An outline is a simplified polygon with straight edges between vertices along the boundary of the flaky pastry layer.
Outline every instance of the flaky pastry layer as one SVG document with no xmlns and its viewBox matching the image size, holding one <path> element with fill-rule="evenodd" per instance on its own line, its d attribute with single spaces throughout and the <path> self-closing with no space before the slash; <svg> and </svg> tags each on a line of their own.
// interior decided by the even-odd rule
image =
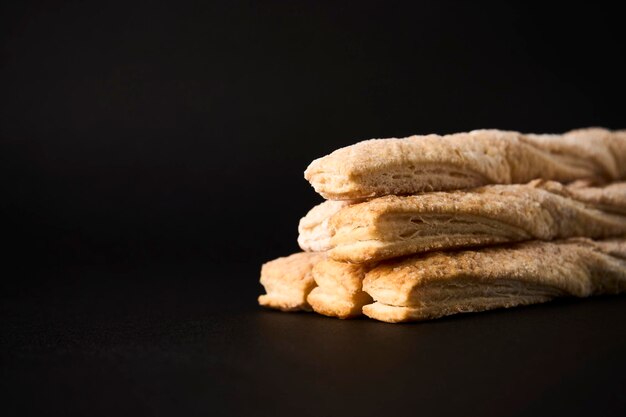
<svg viewBox="0 0 626 417">
<path fill-rule="evenodd" d="M 344 319 L 356 317 L 362 315 L 362 307 L 372 302 L 372 298 L 362 290 L 362 282 L 368 269 L 363 265 L 349 264 L 326 259 L 317 263 L 313 268 L 313 277 L 318 287 L 314 288 L 307 298 L 314 311 L 320 314 Z"/>
<path fill-rule="evenodd" d="M 533 241 L 506 246 L 454 252 L 440 252 L 382 263 L 367 272 L 362 287 L 376 302 L 363 307 L 364 314 L 375 319 L 388 322 L 397 322 L 426 320 L 463 312 L 474 312 L 544 302 L 560 296 L 586 297 L 601 294 L 614 294 L 626 291 L 626 237 L 597 241 L 581 238 L 550 242 Z"/>
<path fill-rule="evenodd" d="M 626 131 L 611 131 L 600 128 L 589 128 L 570 131 L 564 134 L 523 134 L 518 132 L 494 130 L 480 130 L 443 136 L 435 135 L 416 136 L 400 139 L 372 139 L 339 149 L 326 156 L 313 161 L 305 172 L 305 177 L 324 198 L 335 200 L 361 199 L 379 196 L 411 194 L 427 191 L 454 190 L 493 184 L 507 184 L 524 183 L 538 178 L 567 182 L 580 179 L 590 179 L 606 182 L 626 179 Z"/>
<path fill-rule="evenodd" d="M 530 240 L 549 240 L 577 237 L 604 238 L 626 234 L 626 182 L 616 183 L 601 187 L 593 187 L 581 182 L 566 186 L 553 181 L 534 180 L 527 184 L 490 185 L 463 191 L 435 192 L 409 196 L 387 196 L 352 205 L 336 207 L 337 202 L 327 201 L 316 209 L 331 216 L 326 219 L 318 219 L 314 226 L 307 229 L 301 227 L 299 242 L 304 250 L 325 250 L 333 260 L 357 263 L 365 263 L 436 250 L 482 246 Z M 312 224 L 308 215 L 301 220 L 301 224 Z"/>
<path fill-rule="evenodd" d="M 265 287 L 266 294 L 259 296 L 258 301 L 260 305 L 285 311 L 296 311 L 301 310 L 310 311 L 311 307 L 306 300 L 308 295 L 316 285 L 312 275 L 312 270 L 314 265 L 325 258 L 325 254 L 313 252 L 301 252 L 286 257 L 282 257 L 263 264 L 261 271 L 260 283 Z"/>
</svg>

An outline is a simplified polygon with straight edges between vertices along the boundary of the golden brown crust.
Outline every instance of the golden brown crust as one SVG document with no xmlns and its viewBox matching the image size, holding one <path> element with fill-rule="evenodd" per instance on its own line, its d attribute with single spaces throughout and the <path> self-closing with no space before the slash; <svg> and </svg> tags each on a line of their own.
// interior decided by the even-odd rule
<svg viewBox="0 0 626 417">
<path fill-rule="evenodd" d="M 394 306 L 376 302 L 364 306 L 362 310 L 365 315 L 374 319 L 390 323 L 396 323 L 431 320 L 455 314 L 478 312 L 502 308 L 508 308 L 547 302 L 553 299 L 548 296 L 532 296 L 518 295 L 514 297 L 484 297 L 476 299 L 470 299 L 453 302 L 441 303 L 437 305 L 413 307 L 415 306 Z"/>
<path fill-rule="evenodd" d="M 559 188 L 566 188 L 566 194 L 572 198 L 603 211 L 616 213 L 626 215 L 626 187 L 624 182 L 611 183 L 601 187 L 593 187 L 589 181 L 580 180 L 570 184 L 565 187 L 563 185 L 556 183 Z"/>
<path fill-rule="evenodd" d="M 325 258 L 325 254 L 312 252 L 301 252 L 286 257 L 282 257 L 266 263 L 262 266 L 260 282 L 264 287 L 267 294 L 259 296 L 258 301 L 260 305 L 285 311 L 312 310 L 305 298 L 316 285 L 312 275 L 312 270 L 314 265 Z"/>
<path fill-rule="evenodd" d="M 310 243 L 302 249 L 310 250 L 312 241 L 324 242 L 318 246 L 328 251 L 330 258 L 340 261 L 359 263 L 370 262 L 429 251 L 515 242 L 535 239 L 548 240 L 576 237 L 604 238 L 626 233 L 626 182 L 612 184 L 602 187 L 593 187 L 580 183 L 565 186 L 553 181 L 536 180 L 527 184 L 491 185 L 464 191 L 436 192 L 410 196 L 387 196 L 347 206 L 333 213 L 327 222 L 319 222 L 315 234 L 304 230 L 300 240 Z"/>
<path fill-rule="evenodd" d="M 311 163 L 305 172 L 305 177 L 323 197 L 335 200 L 360 199 L 393 194 L 413 194 L 417 192 L 461 189 L 491 184 L 505 184 L 524 183 L 537 178 L 565 182 L 581 179 L 590 179 L 607 182 L 626 178 L 626 131 L 611 131 L 600 128 L 591 128 L 571 131 L 561 135 L 538 135 L 496 130 L 480 130 L 443 136 L 436 135 L 414 136 L 402 139 L 376 139 L 365 141 L 340 149 Z"/>
<path fill-rule="evenodd" d="M 362 291 L 362 283 L 366 270 L 365 266 L 338 262 L 327 259 L 317 263 L 313 269 L 312 274 L 317 286 L 309 295 L 307 299 L 315 312 L 325 315 L 344 319 L 360 316 L 363 305 L 371 303 L 372 299 L 368 294 Z"/>
<path fill-rule="evenodd" d="M 440 252 L 383 263 L 368 272 L 363 282 L 363 288 L 376 302 L 363 308 L 363 312 L 371 318 L 391 322 L 426 320 L 460 312 L 469 312 L 541 302 L 560 296 L 585 297 L 598 294 L 615 294 L 626 290 L 626 237 L 597 241 L 581 238 L 549 242 L 534 241 L 506 246 L 454 252 Z"/>
<path fill-rule="evenodd" d="M 354 294 L 346 294 L 338 293 L 322 287 L 315 287 L 307 297 L 308 302 L 316 313 L 331 317 L 346 319 L 354 318 L 362 316 L 362 310 L 363 306 L 372 302 L 372 298 L 365 292 L 361 292 Z"/>
</svg>

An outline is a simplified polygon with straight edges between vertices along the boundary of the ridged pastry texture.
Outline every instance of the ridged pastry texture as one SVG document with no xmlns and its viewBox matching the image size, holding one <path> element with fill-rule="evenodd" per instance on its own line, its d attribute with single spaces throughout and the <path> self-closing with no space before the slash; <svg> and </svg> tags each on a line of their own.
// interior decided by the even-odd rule
<svg viewBox="0 0 626 417">
<path fill-rule="evenodd" d="M 328 316 L 344 319 L 357 317 L 362 315 L 362 307 L 372 302 L 372 298 L 362 290 L 362 284 L 367 268 L 362 265 L 343 263 L 330 260 L 324 260 L 317 263 L 313 268 L 313 277 L 317 285 L 308 296 L 307 300 L 315 312 Z"/>
<path fill-rule="evenodd" d="M 337 209 L 335 202 L 326 202 L 319 206 L 333 205 L 334 210 L 318 209 L 331 215 L 327 220 L 317 219 L 316 226 L 307 229 L 301 228 L 300 242 L 303 250 L 325 250 L 333 260 L 356 263 L 374 262 L 386 259 L 437 250 L 482 246 L 531 240 L 549 240 L 577 237 L 604 238 L 626 234 L 626 181 L 602 187 L 593 187 L 579 182 L 568 186 L 552 181 L 535 180 L 527 184 L 491 185 L 463 191 L 435 192 L 409 196 L 387 196 Z M 300 223 L 312 224 L 306 217 Z"/>
<path fill-rule="evenodd" d="M 363 289 L 372 296 L 375 302 L 363 307 L 364 314 L 375 319 L 391 323 L 432 319 L 459 313 L 473 312 L 545 302 L 561 296 L 585 297 L 602 294 L 615 294 L 626 291 L 626 237 L 596 241 L 580 238 L 549 242 L 534 241 L 497 247 L 451 252 L 439 252 L 383 263 L 368 271 L 363 282 Z"/>
<path fill-rule="evenodd" d="M 259 296 L 258 301 L 260 305 L 285 311 L 310 311 L 311 307 L 307 301 L 307 297 L 316 284 L 312 275 L 313 265 L 325 258 L 325 254 L 313 252 L 300 252 L 286 257 L 282 257 L 263 264 L 261 271 L 260 283 L 265 287 L 266 294 Z"/>
<path fill-rule="evenodd" d="M 491 184 L 520 184 L 539 178 L 564 182 L 582 179 L 590 179 L 606 182 L 626 179 L 626 131 L 610 131 L 599 127 L 571 131 L 564 134 L 523 134 L 518 132 L 494 130 L 479 130 L 442 136 L 436 135 L 414 136 L 401 139 L 372 139 L 339 149 L 326 156 L 313 161 L 305 171 L 305 177 L 319 194 L 328 199 L 338 200 L 361 199 L 387 195 L 402 195 L 430 191 L 455 190 Z"/>
<path fill-rule="evenodd" d="M 328 229 L 328 222 L 331 217 L 343 208 L 351 204 L 349 201 L 335 201 L 329 200 L 314 207 L 300 220 L 298 228 L 299 235 L 298 242 L 301 248 L 307 248 L 308 251 L 323 251 L 330 246 L 330 235 L 326 232 Z"/>
</svg>

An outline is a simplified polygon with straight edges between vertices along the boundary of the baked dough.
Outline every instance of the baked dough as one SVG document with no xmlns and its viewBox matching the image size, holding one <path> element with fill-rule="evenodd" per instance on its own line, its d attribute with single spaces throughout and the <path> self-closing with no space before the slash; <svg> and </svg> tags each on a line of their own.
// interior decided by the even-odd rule
<svg viewBox="0 0 626 417">
<path fill-rule="evenodd" d="M 338 201 L 328 200 L 315 206 L 300 220 L 298 228 L 298 243 L 300 247 L 309 251 L 326 251 L 330 246 L 330 236 L 328 233 L 328 222 L 331 217 L 345 207 L 350 205 L 350 201 Z"/>
<path fill-rule="evenodd" d="M 333 210 L 324 209 L 325 204 L 337 208 L 336 202 L 325 202 L 317 208 L 332 215 L 329 219 L 317 222 L 314 227 L 300 229 L 299 241 L 302 249 L 326 251 L 332 259 L 346 262 L 363 263 L 436 250 L 466 247 L 472 247 L 537 239 L 548 240 L 576 237 L 605 238 L 626 233 L 626 182 L 616 183 L 603 187 L 591 187 L 580 182 L 568 186 L 552 181 L 535 180 L 527 184 L 489 185 L 465 191 L 435 192 L 411 196 L 387 196 Z M 313 224 L 306 216 L 300 224 Z"/>
<path fill-rule="evenodd" d="M 313 267 L 313 277 L 317 285 L 308 296 L 307 300 L 315 312 L 328 316 L 337 317 L 343 319 L 356 317 L 361 315 L 363 306 L 372 302 L 372 298 L 362 290 L 362 283 L 366 270 L 366 266 L 338 262 L 331 260 L 323 260 Z"/>
<path fill-rule="evenodd" d="M 325 254 L 312 252 L 300 252 L 286 257 L 282 257 L 266 263 L 262 265 L 260 282 L 263 286 L 267 294 L 259 296 L 258 301 L 260 305 L 284 311 L 295 311 L 302 310 L 310 312 L 311 308 L 306 299 L 309 293 L 316 285 L 311 272 L 314 265 L 325 258 Z"/>
<path fill-rule="evenodd" d="M 550 242 L 533 241 L 506 246 L 454 252 L 439 252 L 381 264 L 369 271 L 363 282 L 363 289 L 371 295 L 376 302 L 363 307 L 364 314 L 375 319 L 388 322 L 397 322 L 427 320 L 458 313 L 473 312 L 544 302 L 560 296 L 586 297 L 601 294 L 615 294 L 626 290 L 626 237 L 599 241 L 579 238 Z"/>
<path fill-rule="evenodd" d="M 507 184 L 524 183 L 537 178 L 567 182 L 579 179 L 590 179 L 607 182 L 626 178 L 626 130 L 612 131 L 600 128 L 589 128 L 571 131 L 561 135 L 547 134 L 540 135 L 498 130 L 479 130 L 442 136 L 437 135 L 413 136 L 402 139 L 372 139 L 339 149 L 326 156 L 313 161 L 305 171 L 305 177 L 324 198 L 337 200 L 360 199 L 393 194 L 399 195 L 430 191 L 461 189 L 491 184 Z"/>
</svg>

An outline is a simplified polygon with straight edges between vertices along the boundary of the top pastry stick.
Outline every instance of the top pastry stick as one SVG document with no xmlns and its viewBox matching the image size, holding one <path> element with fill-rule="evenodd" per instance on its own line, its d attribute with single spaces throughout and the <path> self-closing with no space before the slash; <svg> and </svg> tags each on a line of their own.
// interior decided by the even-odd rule
<svg viewBox="0 0 626 417">
<path fill-rule="evenodd" d="M 305 178 L 310 182 L 317 192 L 327 199 L 336 200 L 362 199 L 392 194 L 403 195 L 429 191 L 442 191 L 468 188 L 491 184 L 510 184 L 525 183 L 534 179 L 542 179 L 566 182 L 583 179 L 599 182 L 609 182 L 626 178 L 626 130 L 612 131 L 601 128 L 589 128 L 570 131 L 564 134 L 522 134 L 518 132 L 494 130 L 479 130 L 442 136 L 436 135 L 413 136 L 402 139 L 372 139 L 339 149 L 326 156 L 313 161 L 305 172 Z"/>
</svg>

